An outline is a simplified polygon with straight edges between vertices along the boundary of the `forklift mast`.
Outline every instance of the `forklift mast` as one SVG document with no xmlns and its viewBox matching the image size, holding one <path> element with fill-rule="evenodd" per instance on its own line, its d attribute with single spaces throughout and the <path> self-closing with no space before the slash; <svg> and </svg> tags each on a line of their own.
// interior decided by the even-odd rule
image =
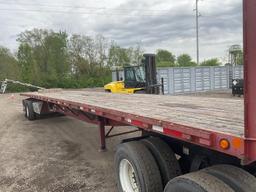
<svg viewBox="0 0 256 192">
<path fill-rule="evenodd" d="M 156 58 L 155 54 L 144 54 L 143 57 L 141 65 L 137 66 L 128 66 L 124 68 L 124 75 L 125 79 L 124 80 L 125 88 L 141 88 L 145 93 L 150 94 L 159 94 L 160 90 L 160 85 L 157 84 L 157 77 L 156 62 Z"/>
<path fill-rule="evenodd" d="M 156 62 L 156 58 L 155 54 L 144 54 L 143 57 L 144 55 L 143 63 L 145 70 L 146 88 L 146 93 L 151 94 L 159 94 L 160 90 L 159 91 L 159 86 L 157 86 L 157 77 Z"/>
</svg>

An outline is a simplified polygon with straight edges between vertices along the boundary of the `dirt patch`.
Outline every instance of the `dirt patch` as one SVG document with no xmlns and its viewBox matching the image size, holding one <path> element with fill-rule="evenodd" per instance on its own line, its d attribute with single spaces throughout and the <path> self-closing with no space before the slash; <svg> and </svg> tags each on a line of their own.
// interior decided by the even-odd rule
<svg viewBox="0 0 256 192">
<path fill-rule="evenodd" d="M 108 147 L 107 152 L 99 152 L 99 147 L 98 128 L 94 125 L 89 124 L 65 116 L 50 118 L 45 118 L 34 121 L 28 121 L 24 116 L 21 103 L 22 97 L 14 93 L 14 97 L 8 94 L 0 95 L 0 192 L 69 192 L 73 191 L 82 192 L 86 191 L 103 192 L 113 192 L 117 191 L 113 163 L 115 146 L 125 137 L 113 138 L 107 141 Z"/>
</svg>

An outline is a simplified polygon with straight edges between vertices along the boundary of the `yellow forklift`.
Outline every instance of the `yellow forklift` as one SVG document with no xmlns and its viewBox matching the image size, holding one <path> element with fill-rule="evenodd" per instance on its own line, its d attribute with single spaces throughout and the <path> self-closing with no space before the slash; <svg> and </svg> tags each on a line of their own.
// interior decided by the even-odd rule
<svg viewBox="0 0 256 192">
<path fill-rule="evenodd" d="M 117 73 L 117 81 L 109 83 L 108 84 L 104 86 L 104 88 L 106 92 L 117 93 L 132 94 L 136 93 L 136 94 L 140 93 L 153 94 L 159 94 L 160 92 L 160 88 L 161 86 L 163 91 L 163 83 L 161 84 L 157 84 L 156 60 L 156 59 L 154 54 L 144 54 L 143 57 L 142 64 L 138 66 L 132 66 L 124 67 L 124 79 L 119 79 L 118 70 Z"/>
</svg>

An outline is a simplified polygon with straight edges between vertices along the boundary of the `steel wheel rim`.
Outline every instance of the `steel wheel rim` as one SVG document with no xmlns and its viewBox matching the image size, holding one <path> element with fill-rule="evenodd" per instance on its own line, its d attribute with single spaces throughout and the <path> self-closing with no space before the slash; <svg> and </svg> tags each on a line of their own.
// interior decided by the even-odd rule
<svg viewBox="0 0 256 192">
<path fill-rule="evenodd" d="M 131 163 L 126 159 L 122 159 L 119 166 L 119 176 L 121 185 L 124 192 L 139 192 L 139 189 L 137 181 L 135 176 L 135 172 L 133 167 Z"/>
</svg>

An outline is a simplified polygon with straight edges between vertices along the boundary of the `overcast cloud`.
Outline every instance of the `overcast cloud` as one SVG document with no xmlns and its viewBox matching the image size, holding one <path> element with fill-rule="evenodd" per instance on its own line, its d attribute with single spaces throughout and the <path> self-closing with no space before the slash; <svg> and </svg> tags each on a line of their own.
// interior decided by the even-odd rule
<svg viewBox="0 0 256 192">
<path fill-rule="evenodd" d="M 92 0 L 79 0 L 73 1 L 63 0 L 10 0 L 8 1 L 0 0 L 0 19 L 1 23 L 0 34 L 0 44 L 9 48 L 14 51 L 17 47 L 16 39 L 18 34 L 25 30 L 36 28 L 44 28 L 56 30 L 64 30 L 70 33 L 74 33 L 92 35 L 101 34 L 110 39 L 114 40 L 120 45 L 125 47 L 134 46 L 137 42 L 141 43 L 146 52 L 155 52 L 158 48 L 167 49 L 173 52 L 177 55 L 184 53 L 189 53 L 194 59 L 196 54 L 195 35 L 195 14 L 193 10 L 195 7 L 195 0 Z M 200 47 L 201 51 L 200 58 L 202 60 L 212 57 L 216 57 L 225 60 L 228 48 L 234 44 L 242 45 L 242 0 L 205 0 L 199 2 L 199 6 L 201 15 L 200 20 Z"/>
</svg>

